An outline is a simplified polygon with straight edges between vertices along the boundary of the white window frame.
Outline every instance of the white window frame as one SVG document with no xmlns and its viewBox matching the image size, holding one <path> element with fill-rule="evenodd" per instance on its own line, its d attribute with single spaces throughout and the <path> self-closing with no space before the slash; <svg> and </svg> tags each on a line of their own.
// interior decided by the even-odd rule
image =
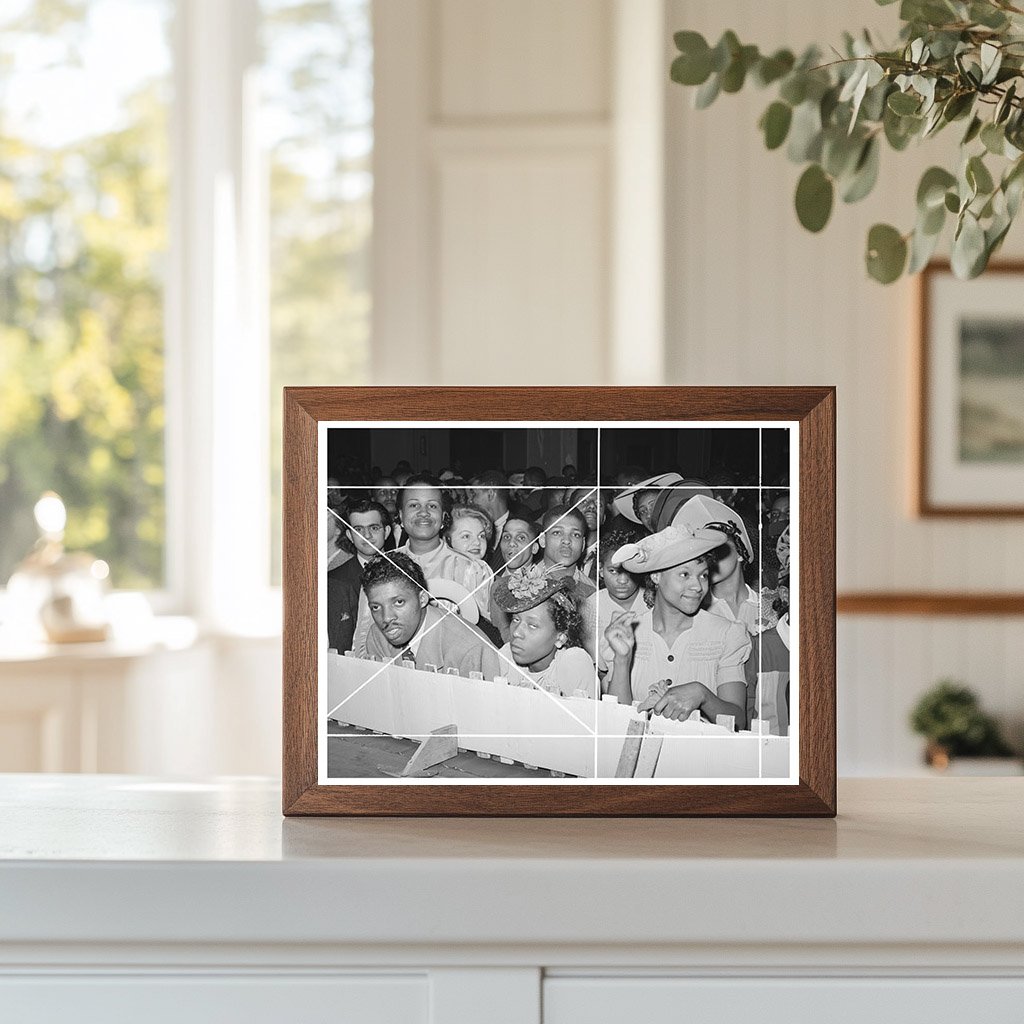
<svg viewBox="0 0 1024 1024">
<path fill-rule="evenodd" d="M 257 136 L 260 9 L 256 0 L 178 0 L 175 23 L 170 262 L 165 304 L 167 417 L 167 509 L 166 562 L 169 600 L 165 609 L 193 615 L 204 630 L 217 633 L 271 635 L 281 630 L 280 590 L 270 587 L 269 542 L 269 438 L 265 164 Z"/>
</svg>

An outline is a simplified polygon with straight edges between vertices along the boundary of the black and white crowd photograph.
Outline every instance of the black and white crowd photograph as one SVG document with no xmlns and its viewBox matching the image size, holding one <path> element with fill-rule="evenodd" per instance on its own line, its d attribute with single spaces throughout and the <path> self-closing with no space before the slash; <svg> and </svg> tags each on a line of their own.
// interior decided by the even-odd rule
<svg viewBox="0 0 1024 1024">
<path fill-rule="evenodd" d="M 562 783 L 576 779 L 609 782 L 795 782 L 796 678 L 797 515 L 794 425 L 698 422 L 661 424 L 322 426 L 320 594 L 320 782 Z"/>
</svg>

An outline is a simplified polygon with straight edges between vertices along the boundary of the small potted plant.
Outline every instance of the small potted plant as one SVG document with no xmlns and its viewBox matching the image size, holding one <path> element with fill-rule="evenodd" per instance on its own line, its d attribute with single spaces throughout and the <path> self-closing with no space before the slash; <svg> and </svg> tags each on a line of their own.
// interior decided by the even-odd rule
<svg viewBox="0 0 1024 1024">
<path fill-rule="evenodd" d="M 925 762 L 939 771 L 948 770 L 954 758 L 1011 758 L 1015 753 L 1004 740 L 994 719 L 981 709 L 977 696 L 970 688 L 951 680 L 943 680 L 922 696 L 911 714 L 910 723 L 915 732 L 926 737 Z"/>
</svg>

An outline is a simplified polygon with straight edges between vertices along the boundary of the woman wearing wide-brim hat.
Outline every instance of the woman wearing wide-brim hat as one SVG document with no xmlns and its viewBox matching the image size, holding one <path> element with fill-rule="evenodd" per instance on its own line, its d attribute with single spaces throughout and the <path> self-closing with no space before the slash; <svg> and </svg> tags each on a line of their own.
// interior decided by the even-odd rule
<svg viewBox="0 0 1024 1024">
<path fill-rule="evenodd" d="M 726 504 L 708 496 L 694 496 L 672 511 L 671 522 L 664 525 L 685 526 L 690 529 L 706 528 L 716 530 L 726 535 L 726 542 L 716 555 L 717 564 L 711 578 L 711 612 L 731 620 L 742 622 L 750 634 L 757 634 L 763 627 L 760 596 L 747 582 L 747 575 L 756 572 L 753 549 L 747 527 L 740 515 Z"/>
<path fill-rule="evenodd" d="M 614 617 L 606 630 L 601 652 L 602 668 L 607 668 L 602 689 L 623 703 L 640 702 L 639 710 L 650 710 L 673 719 L 686 719 L 695 709 L 713 723 L 718 715 L 733 716 L 737 730 L 746 728 L 746 681 L 744 669 L 752 645 L 745 627 L 702 609 L 714 564 L 712 552 L 726 541 L 726 535 L 716 530 L 681 527 L 668 528 L 618 550 L 612 560 L 632 573 L 646 573 L 654 587 L 654 606 L 646 613 L 624 612 Z"/>
<path fill-rule="evenodd" d="M 510 617 L 509 642 L 498 652 L 512 685 L 527 685 L 565 696 L 583 695 L 596 699 L 598 687 L 594 663 L 583 647 L 583 625 L 572 577 L 547 573 L 540 563 L 515 571 L 497 580 L 492 590 L 492 602 Z"/>
</svg>

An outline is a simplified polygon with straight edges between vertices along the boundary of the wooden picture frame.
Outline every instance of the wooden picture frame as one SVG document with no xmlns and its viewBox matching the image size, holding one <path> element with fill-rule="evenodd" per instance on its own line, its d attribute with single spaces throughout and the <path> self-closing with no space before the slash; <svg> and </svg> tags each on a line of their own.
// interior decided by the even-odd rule
<svg viewBox="0 0 1024 1024">
<path fill-rule="evenodd" d="M 1024 262 L 1004 261 L 990 264 L 981 278 L 962 282 L 954 276 L 947 261 L 935 261 L 919 275 L 917 299 L 918 321 L 915 370 L 917 393 L 913 510 L 921 518 L 1000 518 L 1024 516 L 1024 431 L 1024 405 L 1018 396 L 1024 393 L 1024 370 L 1009 377 L 1004 366 L 986 365 L 1007 357 L 1019 364 L 1024 343 L 1024 318 L 1019 297 L 1024 280 Z"/>
<path fill-rule="evenodd" d="M 310 387 L 284 389 L 283 546 L 284 653 L 283 662 L 283 813 L 289 815 L 495 816 L 835 816 L 836 810 L 835 634 L 835 389 L 830 387 L 642 388 L 583 388 Z M 568 780 L 536 773 L 537 783 L 444 784 L 435 779 L 324 779 L 320 743 L 329 723 L 321 721 L 320 671 L 327 658 L 337 676 L 339 660 L 321 635 L 320 578 L 325 552 L 325 472 L 328 430 L 379 424 L 387 430 L 411 424 L 426 429 L 491 423 L 509 430 L 571 424 L 586 432 L 603 424 L 606 440 L 619 441 L 637 424 L 658 431 L 756 430 L 759 460 L 764 450 L 762 437 L 786 431 L 793 440 L 786 486 L 791 487 L 794 565 L 792 597 L 796 610 L 794 731 L 789 746 L 790 776 L 733 781 L 689 779 L 684 782 L 611 777 L 595 768 L 592 778 Z M 757 750 L 779 739 L 757 727 Z M 745 735 L 720 738 L 726 744 L 749 741 Z"/>
</svg>

